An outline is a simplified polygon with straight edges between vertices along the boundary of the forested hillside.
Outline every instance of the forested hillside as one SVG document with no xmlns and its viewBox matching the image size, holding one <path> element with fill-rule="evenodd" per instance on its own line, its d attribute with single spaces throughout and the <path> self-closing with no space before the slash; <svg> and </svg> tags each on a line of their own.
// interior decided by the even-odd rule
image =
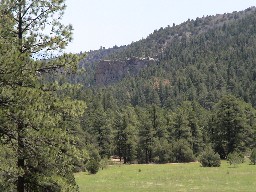
<svg viewBox="0 0 256 192">
<path fill-rule="evenodd" d="M 256 73 L 255 69 L 256 57 L 256 9 L 252 7 L 244 11 L 205 17 L 187 21 L 179 25 L 172 25 L 155 31 L 146 38 L 121 48 L 114 47 L 117 51 L 106 54 L 99 62 L 91 63 L 95 67 L 91 71 L 94 75 L 89 88 L 87 82 L 76 80 L 86 86 L 77 93 L 77 97 L 86 101 L 88 107 L 82 119 L 82 126 L 90 141 L 97 148 L 101 158 L 108 158 L 113 155 L 117 155 L 126 163 L 137 162 L 142 163 L 187 162 L 196 160 L 205 149 L 213 148 L 223 158 L 227 158 L 229 153 L 237 152 L 243 154 L 249 154 L 251 149 L 256 146 L 256 134 L 255 110 L 256 100 L 255 96 L 256 84 Z M 135 75 L 126 70 L 122 71 L 123 62 L 132 60 L 149 60 L 154 61 L 140 68 L 131 63 L 130 65 L 139 71 Z"/>
<path fill-rule="evenodd" d="M 131 103 L 133 105 L 155 104 L 168 107 L 176 107 L 181 101 L 188 100 L 195 100 L 208 109 L 224 94 L 231 93 L 256 106 L 255 90 L 255 86 L 256 73 L 254 65 L 255 61 L 255 8 L 253 7 L 241 12 L 212 16 L 208 16 L 194 20 L 189 20 L 177 26 L 162 28 L 154 32 L 145 39 L 139 41 L 125 47 L 118 51 L 108 54 L 101 60 L 108 59 L 118 61 L 133 58 L 154 58 L 156 62 L 145 69 L 141 70 L 139 75 L 133 76 L 127 72 L 123 80 L 111 84 L 107 91 L 113 89 L 112 94 L 117 101 L 118 105 Z M 97 87 L 97 79 L 102 77 L 96 76 L 98 68 L 97 68 L 99 61 L 94 64 L 94 70 L 89 74 L 91 75 L 90 85 Z M 105 73 L 101 75 L 109 82 L 112 77 L 107 75 L 107 72 L 116 66 L 106 66 Z M 79 83 L 87 84 L 86 80 Z"/>
</svg>

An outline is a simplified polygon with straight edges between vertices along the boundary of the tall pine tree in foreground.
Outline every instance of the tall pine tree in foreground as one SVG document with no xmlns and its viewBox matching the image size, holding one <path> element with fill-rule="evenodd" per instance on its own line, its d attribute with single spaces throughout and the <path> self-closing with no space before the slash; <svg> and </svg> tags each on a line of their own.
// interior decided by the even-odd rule
<svg viewBox="0 0 256 192">
<path fill-rule="evenodd" d="M 63 73 L 67 72 L 71 72 L 77 62 L 78 57 L 65 54 L 54 58 L 53 54 L 59 53 L 68 43 L 71 39 L 72 31 L 72 27 L 63 25 L 59 22 L 64 12 L 65 6 L 65 0 L 1 0 L 0 5 L 0 103 L 0 157 L 1 161 L 0 170 L 0 189 L 4 191 L 16 191 L 20 192 L 29 191 L 78 191 L 72 172 L 75 163 L 82 162 L 86 156 L 86 152 L 82 147 L 78 147 L 79 139 L 73 133 L 79 128 L 79 124 L 69 122 L 77 122 L 78 118 L 82 115 L 85 108 L 85 103 L 80 101 L 76 101 L 71 98 L 60 93 L 68 89 L 68 86 L 55 83 L 47 83 L 44 79 L 45 74 L 59 70 Z M 36 60 L 31 58 L 36 56 Z"/>
</svg>

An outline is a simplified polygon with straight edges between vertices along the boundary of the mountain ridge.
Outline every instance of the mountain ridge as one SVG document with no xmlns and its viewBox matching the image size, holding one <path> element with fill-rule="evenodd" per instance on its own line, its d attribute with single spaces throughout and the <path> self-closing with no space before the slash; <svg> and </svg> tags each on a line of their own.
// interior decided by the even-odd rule
<svg viewBox="0 0 256 192">
<path fill-rule="evenodd" d="M 165 50 L 173 44 L 177 38 L 181 41 L 185 38 L 189 39 L 192 36 L 199 35 L 208 31 L 208 30 L 224 26 L 229 23 L 235 21 L 233 20 L 241 19 L 255 11 L 256 9 L 255 7 L 251 7 L 243 11 L 236 12 L 231 13 L 217 14 L 214 16 L 208 16 L 185 21 L 179 25 L 168 26 L 165 28 L 161 28 L 148 35 L 148 37 L 124 46 L 119 47 L 115 46 L 108 49 L 102 48 L 98 50 L 88 52 L 87 57 L 79 64 L 84 68 L 94 68 L 90 73 L 96 73 L 98 64 L 103 61 L 106 60 L 124 61 L 130 58 L 140 58 L 151 57 L 155 59 L 161 59 Z M 98 75 L 91 78 L 90 84 L 94 84 L 97 85 L 97 82 L 101 82 L 100 85 L 108 85 L 109 82 L 114 83 L 111 79 L 113 77 L 99 77 L 104 80 L 105 78 L 106 82 L 102 83 L 102 81 L 97 80 Z M 108 71 L 115 70 L 113 69 L 107 69 Z M 118 77 L 117 79 L 119 80 L 123 79 Z M 135 51 L 137 50 L 143 50 L 141 51 Z M 102 68 L 102 65 L 99 66 Z"/>
<path fill-rule="evenodd" d="M 86 81 L 79 81 L 87 87 L 109 89 L 114 98 L 118 100 L 119 104 L 130 103 L 133 105 L 142 105 L 146 103 L 150 104 L 155 103 L 161 106 L 170 106 L 172 102 L 177 104 L 184 100 L 194 100 L 199 101 L 201 105 L 207 108 L 211 108 L 213 103 L 217 101 L 223 94 L 231 93 L 251 103 L 255 106 L 256 102 L 254 87 L 256 88 L 255 78 L 256 74 L 255 68 L 256 58 L 255 49 L 256 43 L 256 8 L 252 7 L 243 11 L 204 17 L 186 21 L 179 25 L 168 26 L 155 31 L 146 38 L 128 45 L 120 47 L 115 47 L 108 50 L 98 50 L 99 53 L 108 52 L 95 62 L 85 61 L 93 67 L 89 74 L 90 80 L 89 87 Z M 139 67 L 135 69 L 136 73 L 129 73 L 128 67 L 121 67 L 132 58 L 153 58 L 155 62 L 149 65 L 144 64 L 145 67 Z M 161 89 L 155 89 L 156 79 L 160 85 Z M 130 63 L 131 66 L 136 67 L 137 66 Z M 170 82 L 167 85 L 162 82 Z"/>
</svg>

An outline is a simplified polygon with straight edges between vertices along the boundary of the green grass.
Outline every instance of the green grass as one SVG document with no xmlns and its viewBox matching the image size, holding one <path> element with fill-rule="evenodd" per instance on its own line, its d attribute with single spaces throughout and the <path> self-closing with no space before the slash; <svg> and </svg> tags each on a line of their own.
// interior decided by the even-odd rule
<svg viewBox="0 0 256 192">
<path fill-rule="evenodd" d="M 206 168 L 200 167 L 200 163 L 176 164 L 148 165 L 119 165 L 110 166 L 106 169 L 100 171 L 95 175 L 90 175 L 86 173 L 77 173 L 75 176 L 81 192 L 156 192 L 160 192 L 164 191 L 173 192 L 179 191 L 180 192 L 192 191 L 223 192 L 231 191 L 233 192 L 237 191 L 242 192 L 256 192 L 256 166 L 251 165 L 247 162 L 239 165 L 235 168 L 228 165 L 226 161 L 222 161 L 221 167 L 217 168 Z"/>
</svg>

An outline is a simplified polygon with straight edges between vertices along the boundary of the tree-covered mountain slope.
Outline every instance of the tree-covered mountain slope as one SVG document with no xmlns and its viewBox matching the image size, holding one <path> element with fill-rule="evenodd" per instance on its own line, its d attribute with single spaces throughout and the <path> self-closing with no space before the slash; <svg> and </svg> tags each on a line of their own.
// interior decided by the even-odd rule
<svg viewBox="0 0 256 192">
<path fill-rule="evenodd" d="M 237 152 L 242 155 L 250 155 L 251 150 L 256 147 L 256 111 L 250 103 L 256 106 L 256 72 L 255 68 L 256 58 L 256 8 L 250 8 L 244 11 L 189 20 L 177 26 L 162 28 L 153 32 L 147 38 L 120 48 L 103 49 L 89 53 L 83 62 L 86 63 L 85 68 L 91 67 L 83 75 L 88 78 L 80 80 L 78 74 L 76 81 L 84 84 L 84 88 L 72 93 L 75 97 L 83 100 L 88 104 L 84 115 L 81 119 L 81 126 L 84 131 L 85 139 L 94 150 L 88 150 L 93 154 L 98 154 L 102 158 L 108 158 L 112 156 L 117 156 L 125 163 L 150 163 L 189 162 L 200 159 L 202 155 L 214 159 L 209 166 L 219 166 L 219 158 L 226 159 L 228 155 Z"/>
<path fill-rule="evenodd" d="M 255 107 L 256 103 L 256 70 L 255 66 L 256 60 L 255 48 L 256 36 L 256 7 L 251 7 L 244 11 L 212 16 L 208 16 L 187 21 L 179 25 L 170 26 L 156 30 L 145 39 L 120 48 L 115 47 L 116 51 L 110 51 L 98 60 L 91 60 L 89 59 L 85 62 L 90 63 L 90 72 L 86 81 L 80 81 L 80 83 L 87 85 L 89 80 L 90 86 L 99 87 L 105 84 L 106 90 L 117 100 L 118 104 L 125 105 L 129 103 L 135 105 L 156 104 L 160 106 L 174 107 L 183 100 L 195 100 L 205 107 L 210 108 L 223 94 L 230 93 L 242 98 L 247 102 L 251 102 Z M 121 63 L 132 59 L 142 61 L 151 59 L 155 61 L 143 67 L 130 63 L 133 68 L 137 68 L 134 74 L 129 73 L 130 70 L 122 71 Z M 103 50 L 97 52 L 101 55 Z M 107 59 L 110 62 L 102 62 Z M 121 69 L 116 70 L 117 66 Z"/>
</svg>

